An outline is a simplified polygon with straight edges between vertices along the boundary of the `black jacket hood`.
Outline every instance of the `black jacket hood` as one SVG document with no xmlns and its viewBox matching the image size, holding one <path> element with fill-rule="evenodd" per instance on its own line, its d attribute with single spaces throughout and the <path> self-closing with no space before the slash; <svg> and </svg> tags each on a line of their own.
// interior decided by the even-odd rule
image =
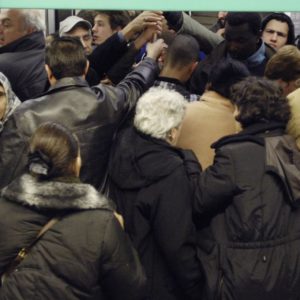
<svg viewBox="0 0 300 300">
<path fill-rule="evenodd" d="M 251 141 L 264 146 L 265 142 L 264 137 L 270 135 L 274 135 L 283 134 L 285 129 L 285 124 L 278 122 L 269 122 L 267 123 L 257 123 L 249 126 L 237 134 L 230 135 L 223 137 L 211 145 L 211 148 L 217 149 L 227 144 L 236 142 Z"/>
<path fill-rule="evenodd" d="M 181 150 L 171 146 L 166 142 L 144 134 L 133 128 L 128 128 L 121 133 L 116 143 L 112 153 L 109 170 L 111 180 L 119 187 L 125 189 L 133 189 L 145 187 L 167 176 L 171 173 L 178 167 L 183 164 L 183 159 Z"/>
<path fill-rule="evenodd" d="M 223 137 L 211 146 L 216 149 L 229 144 L 243 142 L 253 142 L 265 147 L 266 151 L 266 170 L 275 174 L 280 178 L 286 191 L 291 205 L 298 208 L 300 207 L 300 154 L 295 143 L 295 139 L 290 136 L 284 134 L 285 128 L 285 124 L 278 122 L 270 122 L 266 123 L 257 123 L 250 126 L 241 131 L 240 133 Z"/>
</svg>

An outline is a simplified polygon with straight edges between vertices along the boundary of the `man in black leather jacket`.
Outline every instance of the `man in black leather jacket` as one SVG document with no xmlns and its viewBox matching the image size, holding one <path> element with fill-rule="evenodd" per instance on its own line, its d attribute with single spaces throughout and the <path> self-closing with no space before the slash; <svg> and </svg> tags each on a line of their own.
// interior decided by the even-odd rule
<svg viewBox="0 0 300 300">
<path fill-rule="evenodd" d="M 24 168 L 27 160 L 27 153 L 28 141 L 35 129 L 42 123 L 47 121 L 60 122 L 76 134 L 80 142 L 82 159 L 81 180 L 98 188 L 105 178 L 108 155 L 115 131 L 124 117 L 131 111 L 140 95 L 152 85 L 158 72 L 158 67 L 155 61 L 163 46 L 162 40 L 159 40 L 148 48 L 148 56 L 140 65 L 115 87 L 100 85 L 90 88 L 84 78 L 88 65 L 83 48 L 79 40 L 69 37 L 62 37 L 53 42 L 46 52 L 46 67 L 51 87 L 42 97 L 23 103 L 6 124 L 5 129 L 2 133 L 0 143 L 0 188 L 4 187 L 16 177 L 24 172 Z"/>
</svg>

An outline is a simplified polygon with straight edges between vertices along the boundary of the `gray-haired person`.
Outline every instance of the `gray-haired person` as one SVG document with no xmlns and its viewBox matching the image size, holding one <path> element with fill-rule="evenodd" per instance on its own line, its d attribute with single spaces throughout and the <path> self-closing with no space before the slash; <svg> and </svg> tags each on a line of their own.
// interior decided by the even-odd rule
<svg viewBox="0 0 300 300">
<path fill-rule="evenodd" d="M 18 9 L 10 9 L 0 13 L 0 34 L 3 46 L 0 49 L 0 71 L 6 75 L 10 82 L 14 91 L 21 101 L 37 97 L 47 89 L 49 85 L 46 72 L 44 67 L 45 59 L 44 51 L 45 47 L 45 40 L 44 33 L 45 25 L 40 12 L 38 10 Z"/>
<path fill-rule="evenodd" d="M 200 264 L 196 257 L 196 236 L 195 227 L 192 221 L 192 190 L 190 186 L 187 166 L 189 162 L 198 167 L 196 159 L 191 152 L 174 148 L 185 112 L 186 101 L 182 95 L 174 91 L 161 88 L 152 88 L 141 97 L 138 102 L 134 119 L 134 126 L 126 129 L 122 132 L 117 140 L 110 164 L 111 194 L 112 198 L 117 204 L 118 211 L 123 215 L 125 222 L 125 228 L 132 240 L 139 254 L 148 278 L 147 299 L 162 299 L 175 300 L 197 299 L 201 298 L 201 292 L 202 280 Z"/>
</svg>

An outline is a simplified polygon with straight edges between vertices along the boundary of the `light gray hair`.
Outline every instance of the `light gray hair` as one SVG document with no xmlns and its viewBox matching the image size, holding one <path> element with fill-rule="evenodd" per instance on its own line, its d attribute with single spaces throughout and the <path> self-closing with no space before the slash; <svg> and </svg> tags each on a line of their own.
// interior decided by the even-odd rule
<svg viewBox="0 0 300 300">
<path fill-rule="evenodd" d="M 24 9 L 20 10 L 21 13 L 24 18 L 24 27 L 27 28 L 34 28 L 34 30 L 39 31 L 45 31 L 45 20 L 44 20 L 40 11 L 35 9 Z"/>
<path fill-rule="evenodd" d="M 175 91 L 156 87 L 146 92 L 138 101 L 134 119 L 134 125 L 138 130 L 155 138 L 166 140 L 168 134 L 172 128 L 178 128 L 181 124 L 184 117 L 187 102 L 182 95 Z"/>
</svg>

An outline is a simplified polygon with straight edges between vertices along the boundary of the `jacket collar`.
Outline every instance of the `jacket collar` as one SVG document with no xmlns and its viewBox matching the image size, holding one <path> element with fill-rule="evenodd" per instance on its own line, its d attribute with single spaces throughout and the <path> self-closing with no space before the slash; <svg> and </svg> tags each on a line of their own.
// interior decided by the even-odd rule
<svg viewBox="0 0 300 300">
<path fill-rule="evenodd" d="M 206 90 L 201 96 L 199 100 L 199 101 L 203 101 L 211 103 L 213 105 L 220 105 L 220 104 L 225 107 L 233 113 L 234 111 L 234 106 L 230 100 L 230 99 L 224 97 L 218 93 L 214 91 L 210 90 Z"/>
<path fill-rule="evenodd" d="M 115 184 L 120 188 L 125 189 L 134 189 L 146 187 L 170 175 L 174 170 L 183 165 L 183 157 L 184 155 L 181 149 L 172 146 L 162 139 L 158 139 L 143 133 L 132 127 L 131 127 L 124 130 L 114 147 L 115 147 L 109 162 L 110 166 L 110 177 Z"/>
<path fill-rule="evenodd" d="M 210 146 L 213 148 L 218 148 L 225 145 L 229 143 L 245 141 L 252 141 L 257 143 L 263 145 L 265 144 L 264 139 L 265 136 L 271 136 L 283 134 L 286 126 L 285 124 L 278 122 L 270 122 L 266 123 L 260 122 L 262 123 L 257 123 L 249 126 L 237 134 L 225 136 Z"/>
<path fill-rule="evenodd" d="M 69 87 L 89 87 L 89 86 L 86 80 L 79 76 L 77 77 L 67 77 L 57 80 L 57 81 L 54 85 L 49 88 L 47 92 L 46 92 L 41 96 L 53 93 L 59 91 L 57 90 L 65 89 Z"/>
<path fill-rule="evenodd" d="M 246 66 L 250 68 L 253 67 L 257 66 L 263 63 L 263 62 L 266 58 L 266 49 L 265 44 L 261 39 L 260 41 L 260 45 L 256 52 L 254 53 L 245 60 L 243 62 Z"/>
<path fill-rule="evenodd" d="M 43 31 L 37 31 L 20 38 L 0 48 L 0 54 L 5 53 L 16 52 L 29 51 L 29 50 L 44 49 L 45 47 L 45 40 Z"/>
<path fill-rule="evenodd" d="M 15 180 L 2 190 L 1 195 L 5 200 L 36 208 L 43 209 L 66 210 L 64 209 L 81 210 L 105 208 L 110 208 L 106 197 L 100 194 L 90 185 L 76 182 L 64 181 L 42 181 L 37 179 L 29 174 L 25 174 Z"/>
<path fill-rule="evenodd" d="M 168 77 L 162 76 L 157 76 L 159 77 L 155 80 L 160 81 L 162 81 L 170 83 L 181 86 L 185 88 L 184 82 L 183 84 L 180 80 L 179 80 L 175 78 Z"/>
</svg>

